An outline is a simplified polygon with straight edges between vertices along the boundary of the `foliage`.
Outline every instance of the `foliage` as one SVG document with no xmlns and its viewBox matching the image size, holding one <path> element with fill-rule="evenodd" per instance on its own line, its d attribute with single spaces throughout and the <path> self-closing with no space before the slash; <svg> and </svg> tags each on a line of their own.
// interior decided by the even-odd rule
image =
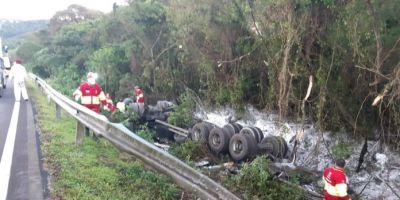
<svg viewBox="0 0 400 200">
<path fill-rule="evenodd" d="M 194 111 L 195 107 L 193 99 L 191 98 L 189 93 L 183 93 L 180 97 L 179 102 L 180 100 L 180 104 L 174 108 L 174 112 L 171 112 L 167 120 L 171 124 L 180 127 L 188 127 L 193 123 L 193 119 L 192 114 Z"/>
<path fill-rule="evenodd" d="M 89 70 L 97 71 L 103 88 L 118 99 L 130 96 L 135 85 L 140 85 L 146 93 L 146 103 L 152 104 L 161 99 L 176 99 L 189 87 L 208 105 L 228 105 L 238 109 L 244 109 L 244 105 L 249 104 L 270 111 L 278 111 L 282 120 L 288 117 L 298 118 L 303 115 L 317 122 L 320 129 L 354 132 L 356 136 L 370 135 L 377 129 L 384 134 L 382 138 L 393 144 L 399 143 L 399 110 L 395 108 L 399 101 L 400 76 L 398 72 L 400 45 L 399 37 L 400 25 L 398 16 L 400 5 L 393 0 L 382 5 L 378 0 L 362 1 L 304 0 L 256 0 L 252 1 L 224 0 L 218 1 L 206 0 L 202 1 L 188 0 L 154 1 L 138 0 L 117 8 L 110 15 L 100 16 L 80 8 L 78 15 L 94 14 L 84 19 L 66 23 L 56 23 L 56 28 L 36 34 L 37 40 L 28 39 L 38 45 L 29 44 L 27 48 L 44 47 L 31 56 L 21 49 L 21 56 L 32 57 L 30 64 L 32 70 L 42 76 L 53 80 L 58 89 L 69 95 Z M 170 119 L 175 124 L 185 126 L 187 117 L 178 113 Z M 309 97 L 302 108 L 303 100 L 306 95 L 310 76 L 313 76 L 313 86 Z M 379 94 L 384 96 L 377 107 L 370 105 Z M 71 14 L 72 9 L 64 11 Z"/>
<path fill-rule="evenodd" d="M 49 24 L 49 28 L 52 33 L 55 33 L 60 30 L 63 26 L 75 23 L 83 22 L 84 21 L 94 19 L 99 17 L 102 16 L 102 13 L 98 11 L 93 11 L 79 5 L 74 4 L 69 6 L 66 10 L 58 11 L 50 20 Z"/>
<path fill-rule="evenodd" d="M 332 156 L 336 159 L 340 159 L 338 158 L 345 159 L 349 158 L 352 152 L 351 151 L 350 145 L 343 141 L 340 142 L 338 142 L 334 147 L 333 145 L 332 152 Z"/>
<path fill-rule="evenodd" d="M 46 159 L 44 161 L 51 175 L 52 188 L 49 198 L 54 199 L 140 199 L 177 199 L 180 191 L 177 186 L 171 183 L 168 178 L 147 170 L 142 164 L 131 157 L 121 152 L 110 143 L 104 140 L 95 141 L 85 137 L 82 145 L 77 148 L 75 142 L 76 121 L 66 113 L 62 112 L 61 120 L 56 120 L 54 116 L 55 110 L 55 106 L 50 106 L 46 98 L 41 94 L 39 89 L 35 87 L 33 83 L 29 83 L 28 87 L 38 112 L 38 122 L 42 132 L 41 135 L 42 142 L 41 146 L 43 155 Z"/>
<path fill-rule="evenodd" d="M 28 62 L 33 59 L 31 58 L 33 57 L 35 52 L 39 51 L 43 47 L 41 46 L 37 43 L 26 41 L 28 42 L 23 43 L 17 50 L 16 53 L 20 59 L 21 59 L 25 62 Z"/>
<path fill-rule="evenodd" d="M 274 179 L 273 175 L 270 174 L 268 170 L 268 159 L 264 156 L 258 157 L 250 163 L 245 163 L 243 166 L 239 175 L 231 177 L 231 179 L 228 184 L 233 190 L 238 190 L 243 191 L 243 199 L 266 199 L 270 200 L 277 199 L 306 199 L 304 193 L 296 188 L 288 185 L 283 184 L 277 180 Z"/>
<path fill-rule="evenodd" d="M 6 39 L 8 38 L 17 37 L 22 35 L 28 32 L 32 32 L 47 28 L 48 24 L 48 20 L 32 20 L 26 21 L 4 20 L 0 20 L 0 36 L 1 36 Z M 13 45 L 9 47 L 13 48 Z"/>
<path fill-rule="evenodd" d="M 142 125 L 137 132 L 137 135 L 149 142 L 154 142 L 153 138 L 154 134 L 154 132 L 145 125 Z"/>
<path fill-rule="evenodd" d="M 109 46 L 96 50 L 89 58 L 88 64 L 89 66 L 89 71 L 94 71 L 102 75 L 99 77 L 98 81 L 103 87 L 103 91 L 110 91 L 111 96 L 115 96 L 115 91 L 119 90 L 119 79 L 120 74 L 124 74 L 130 72 L 129 65 L 129 61 L 124 48 L 120 46 Z"/>
<path fill-rule="evenodd" d="M 169 150 L 169 154 L 170 153 L 180 159 L 183 160 L 191 162 L 196 161 L 202 158 L 206 155 L 208 150 L 206 149 L 207 147 L 206 145 L 200 142 L 193 142 L 192 140 L 188 140 L 184 143 L 180 144 L 173 144 Z"/>
<path fill-rule="evenodd" d="M 118 121 L 120 122 L 126 126 L 129 129 L 134 132 L 141 129 L 142 125 L 142 123 L 139 114 L 134 111 L 133 108 L 128 106 L 126 109 L 126 110 L 122 115 L 122 117 L 121 116 L 121 114 L 118 113 L 114 116 L 118 116 L 122 118 L 119 119 L 125 119 L 122 121 Z M 112 119 L 115 120 L 117 119 Z"/>
<path fill-rule="evenodd" d="M 311 175 L 307 174 L 306 174 L 303 172 L 293 171 L 288 174 L 289 178 L 289 182 L 299 185 L 303 185 L 310 184 L 315 181 L 313 177 Z M 320 178 L 319 176 L 318 178 Z"/>
</svg>

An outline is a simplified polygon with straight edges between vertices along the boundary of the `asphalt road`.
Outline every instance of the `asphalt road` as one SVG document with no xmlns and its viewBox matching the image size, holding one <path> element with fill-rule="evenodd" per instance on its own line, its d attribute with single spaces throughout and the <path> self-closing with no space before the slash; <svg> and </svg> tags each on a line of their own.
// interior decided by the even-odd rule
<svg viewBox="0 0 400 200">
<path fill-rule="evenodd" d="M 0 200 L 43 200 L 44 192 L 42 173 L 40 159 L 40 152 L 38 135 L 35 126 L 31 101 L 25 101 L 21 98 L 22 102 L 15 102 L 12 83 L 9 81 L 6 89 L 2 91 L 3 93 L 0 99 L 0 154 L 1 158 L 0 167 Z"/>
</svg>

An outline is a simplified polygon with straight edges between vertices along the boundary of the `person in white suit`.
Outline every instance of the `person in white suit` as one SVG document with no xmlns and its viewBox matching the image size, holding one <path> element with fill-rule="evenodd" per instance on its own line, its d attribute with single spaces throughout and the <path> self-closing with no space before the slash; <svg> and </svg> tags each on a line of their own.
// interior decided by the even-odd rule
<svg viewBox="0 0 400 200">
<path fill-rule="evenodd" d="M 10 75 L 9 75 L 11 80 L 12 78 L 14 81 L 14 91 L 15 99 L 16 101 L 20 101 L 21 93 L 23 98 L 26 101 L 28 101 L 28 96 L 25 84 L 25 78 L 27 75 L 26 69 L 25 68 L 22 64 L 22 62 L 20 59 L 16 59 L 15 63 L 11 68 Z"/>
</svg>

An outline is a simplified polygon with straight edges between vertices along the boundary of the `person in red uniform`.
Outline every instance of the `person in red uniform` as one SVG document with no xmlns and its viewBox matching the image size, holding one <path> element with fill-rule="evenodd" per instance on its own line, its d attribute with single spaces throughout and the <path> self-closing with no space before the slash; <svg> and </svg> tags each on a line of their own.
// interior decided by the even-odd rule
<svg viewBox="0 0 400 200">
<path fill-rule="evenodd" d="M 351 200 L 351 198 L 347 192 L 348 188 L 347 183 L 348 185 L 348 179 L 344 171 L 345 161 L 344 159 L 337 159 L 335 162 L 335 166 L 331 167 L 325 169 L 323 175 L 324 189 L 323 193 L 326 200 Z"/>
<path fill-rule="evenodd" d="M 111 96 L 110 96 L 108 92 L 105 96 L 106 96 L 106 98 L 107 106 L 106 104 L 103 108 L 108 111 L 112 113 L 116 110 L 116 108 L 114 104 L 113 103 Z"/>
<path fill-rule="evenodd" d="M 107 103 L 105 95 L 100 85 L 95 82 L 96 77 L 95 73 L 91 72 L 89 72 L 87 76 L 87 82 L 85 82 L 81 83 L 77 90 L 73 93 L 73 97 L 74 97 L 76 101 L 80 101 L 81 104 L 90 109 L 98 113 L 100 113 L 101 104 L 102 105 L 107 105 Z"/>
<path fill-rule="evenodd" d="M 136 99 L 136 103 L 144 104 L 144 97 L 143 92 L 139 86 L 135 86 L 135 93 Z"/>
</svg>

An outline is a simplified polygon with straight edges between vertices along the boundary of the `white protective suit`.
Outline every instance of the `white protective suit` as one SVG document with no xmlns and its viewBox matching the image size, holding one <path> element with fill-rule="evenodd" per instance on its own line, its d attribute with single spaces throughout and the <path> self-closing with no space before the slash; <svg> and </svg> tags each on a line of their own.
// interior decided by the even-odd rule
<svg viewBox="0 0 400 200">
<path fill-rule="evenodd" d="M 15 99 L 16 101 L 20 101 L 21 93 L 23 98 L 26 102 L 28 100 L 28 96 L 27 91 L 25 85 L 25 78 L 27 75 L 27 73 L 25 68 L 23 65 L 16 63 L 11 67 L 10 75 L 10 79 L 13 79 L 14 81 L 14 91 Z"/>
</svg>

